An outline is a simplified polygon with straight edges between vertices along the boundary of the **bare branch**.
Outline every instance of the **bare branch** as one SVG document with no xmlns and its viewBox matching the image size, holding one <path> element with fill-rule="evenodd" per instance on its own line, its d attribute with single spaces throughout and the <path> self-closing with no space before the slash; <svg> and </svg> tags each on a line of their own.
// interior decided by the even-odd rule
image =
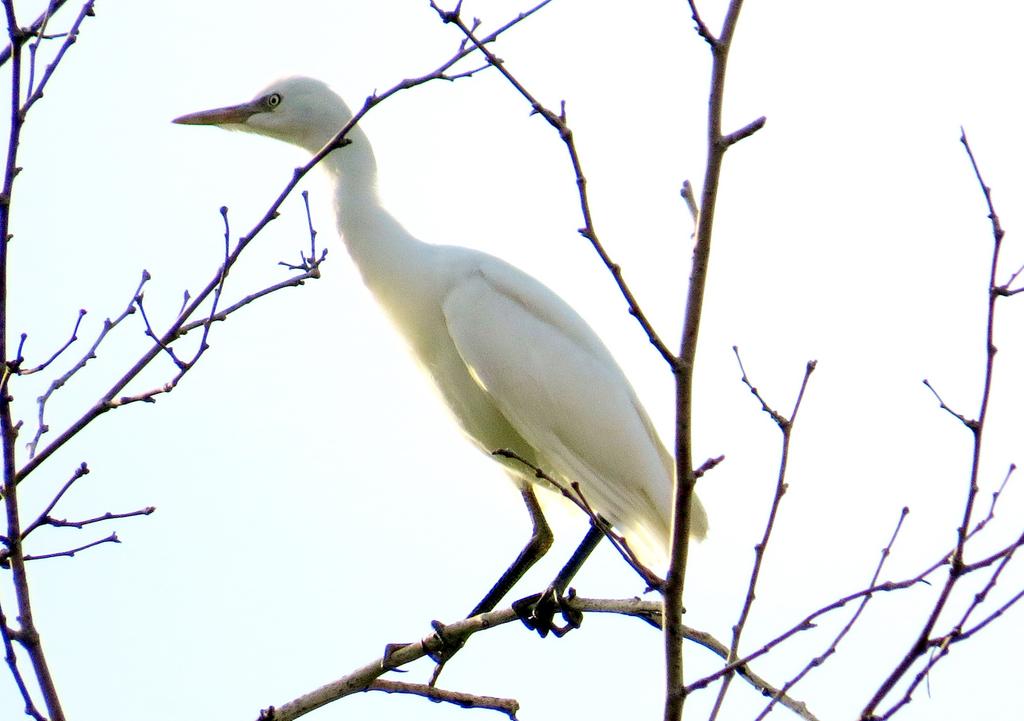
<svg viewBox="0 0 1024 721">
<path fill-rule="evenodd" d="M 45 361 L 39 365 L 28 369 L 18 369 L 17 374 L 23 376 L 34 374 L 44 370 L 62 355 L 72 344 L 78 340 L 77 334 L 80 327 L 81 323 L 87 312 L 85 309 L 80 309 L 70 338 L 54 353 Z M 22 348 L 19 346 L 18 357 L 18 362 L 22 361 L 21 354 Z M 22 334 L 23 342 L 26 334 Z"/>
<path fill-rule="evenodd" d="M 765 126 L 766 120 L 766 116 L 761 116 L 743 127 L 722 137 L 721 142 L 726 148 L 752 135 Z"/>
<path fill-rule="evenodd" d="M 979 490 L 978 479 L 981 467 L 982 443 L 991 395 L 996 351 L 995 340 L 995 323 L 996 301 L 1001 296 L 997 282 L 1002 241 L 1005 235 L 992 202 L 990 189 L 985 183 L 965 134 L 961 128 L 960 141 L 964 147 L 985 200 L 992 229 L 993 241 L 989 273 L 984 357 L 985 364 L 978 415 L 975 421 L 967 421 L 961 415 L 949 411 L 966 425 L 972 434 L 972 460 L 962 518 L 957 530 L 957 541 L 949 562 L 949 573 L 917 637 L 899 662 L 881 683 L 861 712 L 861 719 L 879 718 L 876 714 L 879 707 L 916 663 L 931 647 L 933 633 L 959 580 L 971 572 L 964 561 L 965 549 L 970 535 L 973 512 Z M 882 717 L 886 718 L 908 702 L 912 692 L 923 677 L 919 674 L 902 696 Z M 1015 549 L 1010 550 L 990 579 L 993 584 Z M 940 397 L 940 406 L 949 410 Z M 928 667 L 939 659 L 933 658 Z"/>
<path fill-rule="evenodd" d="M 89 349 L 66 373 L 52 381 L 48 389 L 37 399 L 38 407 L 38 424 L 36 432 L 31 442 L 27 444 L 29 459 L 34 458 L 40 439 L 49 429 L 45 421 L 45 407 L 51 396 L 62 387 L 83 368 L 91 360 L 97 358 L 97 352 L 107 335 L 127 317 L 136 312 L 135 299 L 139 297 L 145 284 L 151 279 L 150 274 L 144 270 L 140 281 L 128 304 L 123 312 L 113 320 L 109 318 L 105 319 L 103 326 L 95 341 Z"/>
<path fill-rule="evenodd" d="M 105 522 L 111 520 L 122 519 L 143 516 L 147 516 L 155 512 L 156 508 L 152 506 L 148 506 L 143 508 L 132 511 L 124 512 L 107 512 L 99 516 L 76 521 L 52 518 L 47 518 L 46 524 L 56 527 L 70 527 L 80 529 L 88 525 Z"/>
<path fill-rule="evenodd" d="M 837 650 L 840 643 L 855 625 L 873 596 L 865 595 L 849 620 L 834 638 L 826 650 L 821 654 L 813 658 L 791 679 L 781 688 L 779 694 L 773 695 L 771 700 L 754 721 L 760 721 L 765 718 L 779 701 L 782 695 L 790 690 L 813 670 L 822 666 Z M 901 529 L 904 521 L 909 513 L 909 508 L 904 506 L 888 544 L 882 549 L 881 556 L 868 586 L 871 587 L 876 585 Z"/>
<path fill-rule="evenodd" d="M 16 652 L 13 643 L 13 633 L 1 608 L 0 609 L 0 636 L 3 642 L 5 653 L 5 660 L 23 701 L 25 714 L 38 721 L 46 721 L 45 717 L 36 707 L 18 663 Z"/>
<path fill-rule="evenodd" d="M 22 541 L 37 528 L 49 522 L 49 515 L 64 495 L 71 487 L 75 482 L 86 475 L 90 472 L 87 465 L 84 461 L 75 471 L 70 478 L 55 495 L 47 506 L 32 523 L 23 530 L 21 534 Z"/>
<path fill-rule="evenodd" d="M 290 270 L 314 271 L 325 260 L 327 253 L 326 249 L 323 250 L 319 258 L 317 258 L 316 243 L 317 232 L 313 226 L 309 202 L 309 196 L 308 191 L 304 190 L 301 193 L 305 209 L 310 239 L 310 252 L 308 258 L 304 253 L 300 251 L 300 263 L 297 265 L 290 264 L 282 261 L 277 264 L 285 267 Z M 315 275 L 309 277 L 319 277 L 318 271 Z"/>
<path fill-rule="evenodd" d="M 932 393 L 940 404 L 940 408 L 959 420 L 969 429 L 974 430 L 977 425 L 977 421 L 969 419 L 957 412 L 947 405 L 943 399 L 927 379 L 923 379 L 923 383 Z"/>
<path fill-rule="evenodd" d="M 230 306 L 214 314 L 203 319 L 184 324 L 179 329 L 176 337 L 180 338 L 196 328 L 205 327 L 213 323 L 226 320 L 232 314 L 255 301 L 285 288 L 302 286 L 309 279 L 316 279 L 320 277 L 319 267 L 325 259 L 326 250 L 323 255 L 306 271 L 298 275 L 267 287 L 261 290 L 246 296 Z"/>
<path fill-rule="evenodd" d="M 8 364 L 7 332 L 0 332 L 0 429 L 0 453 L 2 457 L 2 498 L 7 531 L 6 543 L 19 628 L 16 633 L 3 621 L 5 645 L 12 639 L 18 641 L 28 656 L 35 682 L 45 704 L 50 721 L 65 721 L 62 706 L 35 623 L 21 536 L 21 516 L 17 485 L 15 444 L 20 425 L 13 422 L 12 398 L 8 391 L 11 368 Z M 2 4 L 10 45 L 9 127 L 3 175 L 3 186 L 0 190 L 0 326 L 6 327 L 8 321 L 7 290 L 9 274 L 7 244 L 11 237 L 11 216 L 14 185 L 18 172 L 18 152 L 24 120 L 21 101 L 23 67 L 20 40 L 24 36 L 16 17 L 13 0 L 5 0 Z M 35 708 L 30 699 L 25 705 L 30 716 Z"/>
<path fill-rule="evenodd" d="M 162 342 L 161 338 L 154 331 L 144 307 L 144 293 L 139 293 L 135 299 L 135 303 L 139 310 L 145 326 L 145 335 L 154 341 L 168 356 L 179 370 L 186 369 L 186 364 L 178 358 L 173 349 L 168 345 Z"/>
<path fill-rule="evenodd" d="M 50 0 L 48 7 L 41 13 L 31 25 L 15 34 L 14 41 L 2 50 L 0 50 L 0 65 L 4 64 L 10 60 L 12 56 L 12 51 L 16 45 L 19 48 L 30 39 L 39 36 L 52 15 L 56 13 L 68 0 Z"/>
<path fill-rule="evenodd" d="M 687 0 L 691 11 L 691 16 L 694 21 L 696 30 L 699 36 L 703 38 L 713 49 L 718 45 L 718 39 L 716 38 L 702 19 L 697 8 L 694 0 Z"/>
<path fill-rule="evenodd" d="M 86 17 L 94 16 L 94 0 L 87 0 L 83 5 L 76 19 L 69 30 L 60 48 L 51 62 L 46 68 L 38 84 L 34 90 L 29 89 L 30 94 L 22 107 L 23 116 L 43 96 L 43 92 L 67 51 L 77 40 L 80 28 Z"/>
<path fill-rule="evenodd" d="M 762 565 L 772 533 L 781 501 L 788 488 L 785 480 L 787 470 L 792 429 L 810 377 L 816 367 L 816 361 L 810 361 L 806 364 L 803 379 L 791 415 L 791 419 L 787 419 L 768 405 L 747 376 L 737 346 L 732 346 L 741 371 L 742 381 L 759 401 L 763 410 L 770 415 L 782 433 L 782 446 L 775 491 L 761 540 L 754 548 L 755 556 L 744 602 L 737 622 L 732 631 L 732 641 L 727 661 L 731 663 L 737 658 L 741 636 L 751 612 L 756 595 L 756 589 Z M 729 689 L 733 677 L 731 673 L 725 676 L 709 718 L 713 721 L 717 718 Z"/>
<path fill-rule="evenodd" d="M 520 620 L 515 611 L 509 608 L 479 615 L 443 626 L 444 642 L 435 631 L 414 643 L 389 645 L 384 655 L 340 678 L 285 704 L 265 708 L 259 715 L 259 721 L 292 721 L 314 710 L 346 696 L 367 690 L 381 675 L 442 650 L 445 644 L 462 644 L 473 634 Z M 642 601 L 636 598 L 626 599 L 595 599 L 574 597 L 566 600 L 571 608 L 580 612 L 612 613 L 636 617 L 658 627 L 662 617 L 660 603 Z M 725 646 L 706 633 L 683 626 L 685 637 L 723 657 L 728 653 Z M 775 694 L 778 690 L 743 668 L 744 678 L 764 694 Z M 807 721 L 817 721 L 804 704 L 784 696 L 780 702 L 796 711 Z"/>
<path fill-rule="evenodd" d="M 63 551 L 37 555 L 25 555 L 24 560 L 26 561 L 47 559 L 61 557 L 67 557 L 72 558 L 78 553 L 93 547 L 108 543 L 121 543 L 116 534 L 112 532 L 109 536 L 74 548 Z"/>
<path fill-rule="evenodd" d="M 699 207 L 692 263 L 679 351 L 673 370 L 675 383 L 676 434 L 674 448 L 676 467 L 670 561 L 664 594 L 666 619 L 664 646 L 666 674 L 664 721 L 678 721 L 682 716 L 685 699 L 682 623 L 686 570 L 689 551 L 689 510 L 692 504 L 696 479 L 693 473 L 693 390 L 696 353 L 711 251 L 712 234 L 722 165 L 725 152 L 730 145 L 721 132 L 727 62 L 743 0 L 730 0 L 717 38 L 711 34 L 691 0 L 690 7 L 699 34 L 709 44 L 712 60 L 707 129 L 707 158 Z"/>
<path fill-rule="evenodd" d="M 378 691 L 422 696 L 436 702 L 442 702 L 454 704 L 462 708 L 473 708 L 498 711 L 504 714 L 514 721 L 520 706 L 516 700 L 489 696 L 484 696 L 441 689 L 425 684 L 417 684 L 378 679 L 367 686 L 366 691 Z"/>
</svg>

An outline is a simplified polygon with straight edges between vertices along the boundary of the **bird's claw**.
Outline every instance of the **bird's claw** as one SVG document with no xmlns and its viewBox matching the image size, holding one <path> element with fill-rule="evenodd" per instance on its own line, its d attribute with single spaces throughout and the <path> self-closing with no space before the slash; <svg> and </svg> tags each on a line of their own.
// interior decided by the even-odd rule
<svg viewBox="0 0 1024 721">
<path fill-rule="evenodd" d="M 546 637 L 549 632 L 560 638 L 573 629 L 580 627 L 583 617 L 582 612 L 572 607 L 569 602 L 576 596 L 572 588 L 564 596 L 550 586 L 545 592 L 531 595 L 513 602 L 512 607 L 519 619 L 531 630 L 536 630 L 541 637 Z M 554 621 L 556 611 L 560 613 L 565 623 L 558 626 Z"/>
<path fill-rule="evenodd" d="M 391 643 L 386 644 L 384 654 L 381 661 L 381 667 L 385 670 L 401 670 L 392 665 L 392 658 L 396 652 L 408 646 L 408 643 Z"/>
<path fill-rule="evenodd" d="M 432 620 L 431 625 L 440 644 L 439 648 L 433 651 L 428 651 L 427 655 L 437 664 L 429 682 L 429 686 L 434 686 L 439 676 L 445 665 L 465 644 L 465 640 L 455 640 L 446 635 L 446 626 L 438 620 Z"/>
</svg>

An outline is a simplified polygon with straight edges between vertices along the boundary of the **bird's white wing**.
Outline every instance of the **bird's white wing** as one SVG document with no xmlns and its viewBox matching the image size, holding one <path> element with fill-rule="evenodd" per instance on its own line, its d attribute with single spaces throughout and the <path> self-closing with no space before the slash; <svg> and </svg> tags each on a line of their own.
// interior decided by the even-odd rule
<svg viewBox="0 0 1024 721">
<path fill-rule="evenodd" d="M 658 548 L 663 555 L 667 543 L 671 513 L 672 478 L 667 455 L 627 379 L 599 338 L 580 316 L 553 292 L 531 277 L 497 259 L 488 259 L 451 288 L 442 307 L 451 338 L 474 379 L 515 429 L 532 447 L 545 471 L 578 483 L 591 506 L 639 545 Z"/>
</svg>

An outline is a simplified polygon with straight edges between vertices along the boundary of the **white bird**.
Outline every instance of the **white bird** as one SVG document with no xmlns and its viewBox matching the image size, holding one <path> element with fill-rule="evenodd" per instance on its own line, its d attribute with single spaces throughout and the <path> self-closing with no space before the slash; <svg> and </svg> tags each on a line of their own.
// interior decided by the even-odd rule
<svg viewBox="0 0 1024 721">
<path fill-rule="evenodd" d="M 469 248 L 425 243 L 412 236 L 382 205 L 378 196 L 376 161 L 366 134 L 357 126 L 347 134 L 352 143 L 329 154 L 320 164 L 335 181 L 338 228 L 363 280 L 399 330 L 467 436 L 486 453 L 509 448 L 567 486 L 575 480 L 591 507 L 620 531 L 648 566 L 664 564 L 670 536 L 674 463 L 622 370 L 590 326 L 561 298 L 536 279 L 497 257 Z M 277 81 L 243 104 L 181 116 L 175 123 L 217 126 L 265 135 L 317 153 L 353 116 L 349 108 L 325 83 L 302 76 Z M 551 543 L 551 535 L 532 490 L 535 474 L 515 460 L 502 461 L 520 488 L 534 523 L 534 536 L 515 563 L 473 613 L 489 610 Z M 691 536 L 702 539 L 708 526 L 705 511 L 695 496 L 690 519 Z"/>
</svg>

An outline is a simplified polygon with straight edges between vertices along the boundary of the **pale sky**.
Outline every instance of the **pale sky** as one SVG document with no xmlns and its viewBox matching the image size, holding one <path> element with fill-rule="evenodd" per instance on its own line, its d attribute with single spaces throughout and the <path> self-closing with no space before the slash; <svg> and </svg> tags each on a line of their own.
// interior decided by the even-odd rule
<svg viewBox="0 0 1024 721">
<path fill-rule="evenodd" d="M 1003 2 L 748 2 L 739 23 L 727 87 L 726 129 L 767 115 L 766 127 L 726 157 L 697 371 L 696 456 L 728 459 L 697 486 L 710 516 L 711 537 L 691 551 L 686 622 L 728 641 L 774 489 L 780 435 L 741 382 L 731 347 L 739 345 L 749 375 L 769 401 L 788 414 L 807 360 L 819 361 L 796 427 L 786 494 L 743 648 L 751 651 L 819 606 L 866 585 L 904 504 L 912 509 L 883 578 L 900 579 L 937 560 L 953 543 L 970 465 L 970 436 L 920 383 L 927 377 L 956 410 L 973 417 L 980 394 L 990 230 L 982 198 L 958 138 L 965 126 L 1007 232 L 1002 279 L 1024 263 L 1019 69 L 1024 66 L 1018 8 Z M 70 519 L 155 505 L 157 513 L 86 530 L 41 532 L 30 553 L 61 550 L 116 531 L 123 543 L 30 565 L 37 618 L 69 719 L 250 719 L 378 657 L 387 643 L 419 639 L 433 620 L 455 621 L 475 604 L 527 539 L 529 526 L 517 493 L 498 468 L 461 438 L 355 273 L 334 228 L 329 188 L 310 177 L 314 224 L 330 252 L 322 280 L 272 296 L 213 329 L 210 351 L 169 397 L 108 413 L 45 464 L 22 488 L 26 508 L 45 503 L 83 459 L 92 469 L 55 512 Z M 9 339 L 28 331 L 27 358 L 36 363 L 65 341 L 80 307 L 90 311 L 60 371 L 85 352 L 106 317 L 119 314 L 147 269 L 146 310 L 158 327 L 175 317 L 184 289 L 197 290 L 213 276 L 223 250 L 222 204 L 228 206 L 233 238 L 249 230 L 305 157 L 301 151 L 265 139 L 169 123 L 185 112 L 246 100 L 274 77 L 299 72 L 326 79 L 355 106 L 369 93 L 431 70 L 450 56 L 461 38 L 421 1 L 101 3 L 28 123 L 21 150 L 11 255 Z M 688 268 L 691 223 L 677 192 L 683 179 L 702 180 L 709 57 L 681 2 L 614 3 L 558 0 L 496 45 L 509 68 L 550 107 L 564 99 L 589 181 L 597 229 L 660 334 L 677 343 Z M 543 279 L 587 317 L 619 359 L 667 441 L 672 438 L 672 380 L 584 239 L 568 156 L 555 133 L 492 71 L 454 84 L 434 83 L 402 93 L 366 116 L 386 206 L 419 238 L 493 252 Z M 579 631 L 554 641 L 511 625 L 474 638 L 441 676 L 446 688 L 519 699 L 522 720 L 660 718 L 663 677 L 660 635 L 638 620 L 590 616 Z M 917 632 L 939 583 L 876 599 L 836 657 L 792 692 L 822 719 L 854 718 Z M 1020 719 L 1015 651 L 1024 639 L 1020 608 L 952 652 L 899 719 Z M 1011 462 L 1020 463 L 1024 298 L 1000 304 L 996 383 L 979 496 L 983 512 Z M 131 318 L 46 409 L 50 428 L 59 429 L 90 405 L 147 345 L 140 317 Z M 227 294 L 234 299 L 286 276 L 276 261 L 296 259 L 309 242 L 297 193 L 230 275 Z M 352 697 L 313 713 L 310 719 L 501 718 L 416 699 L 375 694 Z M 630 597 L 644 590 L 618 557 L 603 547 L 573 584 L 582 596 Z M 755 667 L 779 685 L 827 645 L 849 611 Z M 542 590 L 582 536 L 582 519 L 554 510 L 556 546 L 512 597 Z M 1014 477 L 974 558 L 1019 535 L 1024 495 Z M 493 29 L 528 4 L 466 1 L 463 11 Z M 43 377 L 13 385 L 18 412 L 32 433 Z M 727 718 L 754 718 L 761 699 L 737 681 Z M 0 682 L 0 718 L 21 713 L 16 690 L 6 675 Z M 1013 563 L 994 593 L 1001 600 L 1022 588 L 1024 573 Z M 689 675 L 713 670 L 714 658 L 692 647 Z M 134 390 L 165 381 L 174 370 L 165 358 Z M 692 696 L 688 718 L 705 717 L 714 693 Z M 422 662 L 401 679 L 425 682 L 431 666 Z M 719 3 L 701 3 L 713 28 Z M 39 11 L 25 4 L 22 25 Z"/>
</svg>

